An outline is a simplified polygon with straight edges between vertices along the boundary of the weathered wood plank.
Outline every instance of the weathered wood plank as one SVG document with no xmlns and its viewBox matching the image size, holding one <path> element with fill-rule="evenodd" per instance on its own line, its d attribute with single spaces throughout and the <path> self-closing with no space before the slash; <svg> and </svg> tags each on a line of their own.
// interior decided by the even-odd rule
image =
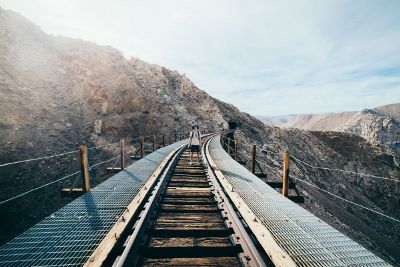
<svg viewBox="0 0 400 267">
<path fill-rule="evenodd" d="M 232 246 L 231 240 L 227 237 L 177 237 L 171 238 L 151 237 L 148 243 L 148 247 L 221 247 Z"/>
<path fill-rule="evenodd" d="M 209 257 L 207 258 L 167 258 L 155 259 L 145 258 L 143 261 L 143 266 L 151 267 L 166 266 L 219 266 L 223 267 L 224 266 L 228 267 L 235 266 L 241 266 L 239 259 L 236 257 Z"/>
<path fill-rule="evenodd" d="M 212 203 L 211 205 L 197 204 L 198 205 L 194 204 L 189 205 L 187 204 L 168 204 L 164 203 L 162 204 L 161 205 L 161 210 L 164 211 L 174 211 L 178 210 L 181 212 L 187 211 L 204 212 L 208 212 L 215 211 L 215 212 L 219 211 L 218 207 L 214 204 Z"/>
</svg>

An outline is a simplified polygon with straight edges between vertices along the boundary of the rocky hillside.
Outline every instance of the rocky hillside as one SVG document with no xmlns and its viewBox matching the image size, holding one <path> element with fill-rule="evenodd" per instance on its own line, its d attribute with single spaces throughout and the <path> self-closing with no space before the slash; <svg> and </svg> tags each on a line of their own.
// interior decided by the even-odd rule
<svg viewBox="0 0 400 267">
<path fill-rule="evenodd" d="M 391 105 L 386 105 L 375 108 L 374 107 L 374 111 L 382 115 L 384 115 L 392 118 L 399 122 L 400 122 L 400 104 L 389 104 Z"/>
<path fill-rule="evenodd" d="M 127 142 L 136 136 L 157 133 L 170 135 L 173 130 L 187 134 L 189 126 L 196 123 L 210 131 L 225 129 L 229 126 L 240 128 L 235 137 L 248 144 L 255 142 L 268 153 L 260 153 L 260 160 L 277 169 L 268 173 L 268 180 L 279 179 L 280 175 L 281 153 L 288 148 L 295 156 L 318 165 L 341 167 L 357 171 L 399 178 L 399 173 L 393 164 L 393 158 L 386 148 L 371 144 L 353 134 L 311 132 L 294 129 L 288 130 L 265 126 L 262 122 L 230 105 L 213 98 L 198 88 L 184 75 L 157 65 L 149 64 L 135 58 L 126 59 L 118 50 L 79 40 L 47 35 L 38 27 L 14 12 L 0 9 L 0 163 L 76 150 L 82 142 L 92 146 L 106 145 L 124 138 Z M 306 208 L 392 262 L 400 259 L 396 245 L 400 240 L 398 226 L 344 203 L 336 202 L 326 195 L 311 188 L 298 184 L 306 198 Z M 327 172 L 310 171 L 294 163 L 292 173 L 360 203 L 400 218 L 398 186 L 381 182 Z M 73 199 L 60 196 L 59 191 L 65 184 L 57 183 L 0 206 L 0 242 L 5 242 Z M 0 201 L 71 173 L 79 169 L 77 154 L 72 154 L 66 157 L 0 168 Z M 89 155 L 89 164 L 114 156 L 118 151 L 116 147 L 110 146 L 99 153 L 91 151 Z M 96 169 L 91 175 L 94 185 L 110 176 Z M 76 183 L 76 176 L 69 183 Z"/>
<path fill-rule="evenodd" d="M 356 135 L 338 132 L 317 131 L 313 132 L 296 129 L 284 129 L 276 127 L 267 127 L 260 139 L 252 138 L 247 134 L 236 132 L 236 137 L 240 144 L 239 156 L 249 165 L 251 157 L 251 144 L 256 144 L 259 149 L 257 159 L 267 176 L 266 181 L 282 181 L 282 159 L 284 151 L 288 150 L 290 155 L 315 166 L 333 168 L 360 173 L 386 177 L 394 180 L 388 180 L 335 171 L 315 169 L 292 159 L 290 163 L 290 171 L 291 181 L 295 183 L 297 188 L 305 198 L 305 202 L 302 206 L 350 237 L 392 263 L 396 262 L 400 263 L 400 224 L 384 217 L 375 214 L 343 201 L 295 179 L 296 177 L 346 199 L 397 218 L 400 218 L 400 182 L 400 168 L 395 164 L 392 151 L 385 146 L 375 145 Z M 290 194 L 296 194 L 292 189 Z"/>
<path fill-rule="evenodd" d="M 336 131 L 352 133 L 360 136 L 375 144 L 380 144 L 387 145 L 397 150 L 399 149 L 400 135 L 400 104 L 393 104 L 370 109 L 366 109 L 359 112 L 345 112 L 339 113 L 317 114 L 297 115 L 279 116 L 268 118 L 267 116 L 265 123 L 268 125 L 274 124 L 273 125 L 286 128 L 297 128 L 306 130 L 321 131 Z"/>
<path fill-rule="evenodd" d="M 193 122 L 213 132 L 227 127 L 227 123 L 214 99 L 199 89 L 183 75 L 160 66 L 148 64 L 136 58 L 127 59 L 117 50 L 74 39 L 50 36 L 41 31 L 38 27 L 14 12 L 0 9 L 0 162 L 2 163 L 54 154 L 78 149 L 80 144 L 85 143 L 89 146 L 102 146 L 125 138 L 127 142 L 134 137 L 156 133 L 173 134 L 173 130 L 186 134 Z M 70 156 L 0 168 L 1 177 L 0 182 L 1 200 L 5 199 L 78 170 L 77 154 Z M 1 221 L 1 241 L 7 240 L 17 232 L 31 225 L 70 200 L 60 198 L 57 188 L 49 187 L 9 203 L 0 206 L 2 217 L 7 219 Z M 117 147 L 111 147 L 101 155 L 89 154 L 89 162 L 96 162 L 115 155 Z M 94 183 L 102 180 L 102 176 L 96 177 Z"/>
</svg>

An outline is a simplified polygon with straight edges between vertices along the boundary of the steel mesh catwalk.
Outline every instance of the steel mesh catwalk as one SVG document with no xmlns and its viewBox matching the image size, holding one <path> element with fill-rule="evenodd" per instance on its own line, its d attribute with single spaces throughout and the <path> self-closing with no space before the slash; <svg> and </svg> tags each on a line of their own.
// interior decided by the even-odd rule
<svg viewBox="0 0 400 267">
<path fill-rule="evenodd" d="M 239 194 L 249 207 L 271 233 L 279 246 L 288 253 L 298 266 L 371 266 L 390 266 L 390 265 L 366 249 L 298 205 L 284 197 L 233 159 L 223 150 L 218 137 L 211 139 L 210 147 L 210 155 L 218 167 L 232 186 L 234 191 Z"/>
<path fill-rule="evenodd" d="M 23 233 L 8 243 L 0 247 L 0 266 L 82 266 L 95 249 L 122 214 L 128 205 L 137 194 L 167 155 L 188 140 L 184 140 L 157 150 L 138 161 L 125 168 L 125 170 L 116 174 L 94 188 L 89 192 L 76 199 Z"/>
</svg>

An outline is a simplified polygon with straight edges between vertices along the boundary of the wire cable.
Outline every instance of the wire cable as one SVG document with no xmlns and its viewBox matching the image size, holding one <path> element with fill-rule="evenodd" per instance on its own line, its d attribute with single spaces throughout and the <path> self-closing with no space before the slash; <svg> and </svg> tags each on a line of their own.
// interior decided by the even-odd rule
<svg viewBox="0 0 400 267">
<path fill-rule="evenodd" d="M 49 156 L 44 156 L 42 157 L 29 159 L 12 162 L 1 164 L 0 167 L 1 167 L 18 164 L 18 163 L 22 163 L 36 161 L 44 159 L 46 159 L 63 156 L 66 155 L 76 153 L 77 153 L 81 150 L 73 150 L 75 151 L 71 151 L 63 153 L 53 155 Z"/>
<path fill-rule="evenodd" d="M 92 170 L 94 168 L 98 166 L 111 161 L 116 159 L 120 157 L 120 155 L 119 155 L 115 157 L 101 162 L 95 164 L 88 168 L 88 170 Z"/>
<path fill-rule="evenodd" d="M 1 201 L 0 204 L 1 205 L 15 199 L 23 196 L 27 194 L 42 188 L 55 183 L 66 179 L 70 177 L 80 173 L 80 171 L 78 171 L 73 173 L 56 180 L 43 185 L 30 190 L 15 196 L 5 200 Z"/>
<path fill-rule="evenodd" d="M 264 168 L 267 168 L 277 172 L 282 172 L 282 170 L 280 166 L 272 165 L 275 167 L 270 166 L 267 164 L 260 162 L 257 163 Z"/>
<path fill-rule="evenodd" d="M 260 149 L 261 153 L 263 153 L 269 155 L 267 154 L 277 155 L 281 157 L 283 157 L 281 156 L 285 153 L 283 152 L 273 152 L 270 150 L 262 149 L 262 148 Z"/>
<path fill-rule="evenodd" d="M 362 205 L 346 199 L 330 192 L 315 185 L 302 179 L 295 177 L 291 175 L 290 177 L 304 183 L 328 194 L 335 197 L 340 199 L 345 202 L 350 203 L 356 206 L 374 213 L 387 218 L 394 221 L 398 223 L 400 223 L 400 220 L 393 217 L 387 215 L 383 213 L 370 208 L 366 207 Z"/>
<path fill-rule="evenodd" d="M 309 163 L 303 161 L 291 155 L 290 156 L 291 158 L 296 161 L 303 165 L 306 165 L 310 167 L 315 169 L 319 169 L 326 170 L 335 171 L 353 174 L 362 176 L 367 177 L 375 178 L 384 180 L 388 180 L 396 182 L 400 182 L 400 180 L 387 177 L 377 176 L 368 174 L 360 173 L 352 171 L 339 169 L 334 168 L 320 167 L 312 165 Z"/>
<path fill-rule="evenodd" d="M 121 143 L 119 142 L 113 142 L 115 143 L 111 143 L 104 145 L 100 146 L 88 147 L 87 150 L 91 150 L 103 148 L 115 145 Z"/>
<path fill-rule="evenodd" d="M 393 156 L 393 160 L 395 164 L 399 169 L 400 167 L 396 160 L 395 156 Z"/>
</svg>

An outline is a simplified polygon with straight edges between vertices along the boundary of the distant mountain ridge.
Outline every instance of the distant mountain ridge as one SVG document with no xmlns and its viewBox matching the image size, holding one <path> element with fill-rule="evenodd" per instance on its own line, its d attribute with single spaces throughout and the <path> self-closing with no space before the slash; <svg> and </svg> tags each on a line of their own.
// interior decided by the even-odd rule
<svg viewBox="0 0 400 267">
<path fill-rule="evenodd" d="M 352 133 L 360 136 L 375 144 L 387 145 L 393 147 L 397 147 L 400 140 L 400 103 L 377 107 L 373 109 L 365 109 L 360 111 L 320 114 L 291 115 L 275 116 L 270 117 L 266 116 L 258 117 L 268 125 L 272 125 L 285 128 L 295 128 L 314 131 L 335 131 Z"/>
</svg>

